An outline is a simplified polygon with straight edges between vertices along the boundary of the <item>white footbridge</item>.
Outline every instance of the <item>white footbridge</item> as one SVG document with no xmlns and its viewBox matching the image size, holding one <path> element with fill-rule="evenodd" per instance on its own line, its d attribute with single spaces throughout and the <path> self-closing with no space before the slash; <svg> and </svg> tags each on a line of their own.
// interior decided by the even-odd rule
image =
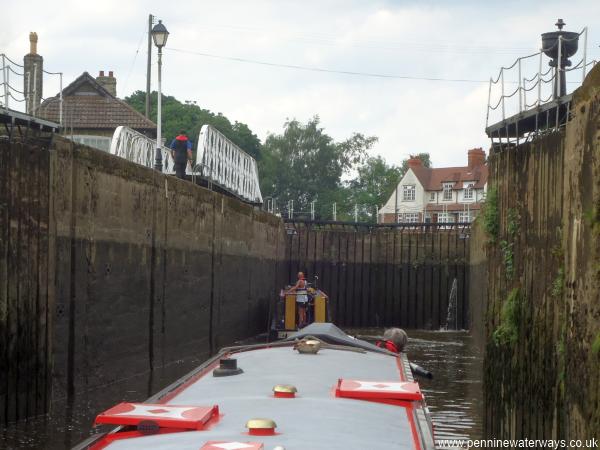
<svg viewBox="0 0 600 450">
<path fill-rule="evenodd" d="M 209 185 L 214 184 L 247 202 L 258 204 L 263 202 L 260 190 L 257 164 L 255 159 L 210 125 L 204 125 L 199 134 L 195 165 L 187 167 L 186 173 L 194 178 L 199 177 L 208 181 Z M 116 129 L 112 139 L 110 152 L 125 159 L 150 168 L 154 167 L 156 147 L 156 141 L 128 127 L 121 126 Z M 162 145 L 161 149 L 164 174 L 174 174 L 173 162 L 170 149 Z"/>
</svg>

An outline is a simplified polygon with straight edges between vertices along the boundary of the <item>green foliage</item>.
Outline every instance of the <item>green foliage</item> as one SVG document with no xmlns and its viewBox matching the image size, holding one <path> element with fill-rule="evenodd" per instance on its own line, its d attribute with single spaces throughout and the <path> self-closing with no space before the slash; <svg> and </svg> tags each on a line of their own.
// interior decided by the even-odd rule
<svg viewBox="0 0 600 450">
<path fill-rule="evenodd" d="M 378 139 L 357 133 L 338 143 L 321 128 L 319 119 L 317 115 L 304 124 L 294 119 L 285 123 L 283 133 L 268 135 L 262 149 L 262 159 L 259 163 L 261 189 L 264 198 L 275 197 L 279 207 L 285 209 L 288 201 L 293 199 L 295 215 L 303 212 L 306 217 L 310 208 L 310 202 L 315 201 L 315 219 L 328 220 L 333 219 L 332 208 L 333 203 L 337 203 L 337 220 L 346 221 L 354 221 L 354 209 L 357 204 L 358 221 L 375 221 L 378 208 L 386 202 L 408 168 L 408 158 L 399 167 L 388 163 L 381 156 L 369 156 L 368 152 Z M 426 168 L 431 166 L 429 154 L 423 153 L 418 155 Z"/>
<path fill-rule="evenodd" d="M 515 267 L 514 266 L 514 253 L 513 251 L 514 243 L 503 240 L 499 243 L 502 254 L 505 270 L 506 280 L 513 280 Z"/>
<path fill-rule="evenodd" d="M 519 231 L 520 221 L 520 216 L 518 210 L 515 208 L 509 208 L 507 215 L 507 233 L 511 238 L 515 238 Z"/>
<path fill-rule="evenodd" d="M 390 197 L 409 168 L 408 164 L 409 158 L 404 159 L 400 167 L 393 165 L 388 165 L 382 157 L 377 156 L 375 157 L 368 157 L 361 165 L 356 168 L 357 173 L 357 177 L 349 182 L 345 183 L 345 191 L 347 194 L 346 208 L 352 208 L 354 204 L 359 205 L 359 221 L 376 220 L 375 209 L 384 205 Z M 420 153 L 410 156 L 420 159 L 424 167 L 431 167 L 431 161 L 429 153 Z"/>
<path fill-rule="evenodd" d="M 512 346 L 517 342 L 519 331 L 520 318 L 522 313 L 522 307 L 523 301 L 521 297 L 521 293 L 519 288 L 514 288 L 509 294 L 504 302 L 502 307 L 500 324 L 492 334 L 492 339 L 497 346 Z"/>
<path fill-rule="evenodd" d="M 555 278 L 552 283 L 551 296 L 555 298 L 560 298 L 564 292 L 565 282 L 565 270 L 562 265 L 558 270 L 557 276 Z"/>
<path fill-rule="evenodd" d="M 595 356 L 600 356 L 600 333 L 598 333 L 593 343 L 592 342 L 591 350 L 592 354 L 597 355 Z"/>
<path fill-rule="evenodd" d="M 489 240 L 492 244 L 496 242 L 499 236 L 500 227 L 499 218 L 499 195 L 496 187 L 493 187 L 487 190 L 486 200 L 481 214 L 483 222 L 483 228 L 487 235 Z"/>
<path fill-rule="evenodd" d="M 423 166 L 428 168 L 431 167 L 431 161 L 429 153 L 421 152 L 423 153 L 419 153 L 411 155 L 411 158 L 416 158 L 420 159 Z M 400 170 L 400 179 L 405 175 L 409 168 L 408 164 L 409 158 L 403 160 Z"/>
<path fill-rule="evenodd" d="M 551 255 L 555 258 L 560 262 L 562 262 L 562 259 L 564 255 L 564 251 L 561 244 L 558 244 L 552 248 L 551 251 Z"/>
<path fill-rule="evenodd" d="M 247 125 L 236 121 L 232 124 L 229 119 L 220 113 L 216 114 L 208 110 L 200 108 L 195 102 L 186 101 L 183 103 L 171 96 L 162 95 L 162 102 L 163 134 L 168 144 L 181 130 L 185 130 L 188 135 L 193 142 L 195 152 L 200 129 L 205 124 L 210 124 L 230 139 L 237 145 L 256 159 L 260 159 L 261 153 L 261 143 L 257 136 L 251 131 Z M 126 102 L 143 115 L 145 111 L 145 91 L 136 91 L 131 96 L 124 98 Z M 158 96 L 155 90 L 151 95 L 151 119 L 156 121 L 156 111 Z"/>
<path fill-rule="evenodd" d="M 342 181 L 342 176 L 359 168 L 359 189 L 370 187 L 374 189 L 374 194 L 366 193 L 364 197 L 377 196 L 377 192 L 382 188 L 376 184 L 380 181 L 366 180 L 369 176 L 377 176 L 382 173 L 389 177 L 388 168 L 378 166 L 377 161 L 368 161 L 367 152 L 378 139 L 374 137 L 366 137 L 361 134 L 356 133 L 343 142 L 335 142 L 333 138 L 325 133 L 320 124 L 319 118 L 316 116 L 304 124 L 296 120 L 285 122 L 283 134 L 270 134 L 263 145 L 263 156 L 259 164 L 262 198 L 275 197 L 281 207 L 289 200 L 294 200 L 294 211 L 310 211 L 310 202 L 315 201 L 316 218 L 331 219 L 331 206 L 335 201 L 341 214 L 344 210 L 347 217 L 338 213 L 338 220 L 348 219 L 352 214 L 349 188 Z"/>
<path fill-rule="evenodd" d="M 594 208 L 588 211 L 584 212 L 584 218 L 586 222 L 590 225 L 592 229 L 592 233 L 596 236 L 600 236 L 600 204 Z"/>
<path fill-rule="evenodd" d="M 348 194 L 348 207 L 354 204 L 361 205 L 369 205 L 373 209 L 370 211 L 366 211 L 364 206 L 359 210 L 359 220 L 367 220 L 373 217 L 376 209 L 385 203 L 398 184 L 401 178 L 401 169 L 393 165 L 388 165 L 384 159 L 380 156 L 368 157 L 356 170 L 357 174 L 355 178 L 346 183 L 346 190 Z"/>
</svg>

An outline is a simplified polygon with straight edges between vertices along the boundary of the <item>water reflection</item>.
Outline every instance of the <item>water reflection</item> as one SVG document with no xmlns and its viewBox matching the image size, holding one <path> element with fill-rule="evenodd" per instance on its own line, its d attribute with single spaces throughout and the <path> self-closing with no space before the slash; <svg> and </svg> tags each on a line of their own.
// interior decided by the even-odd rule
<svg viewBox="0 0 600 450">
<path fill-rule="evenodd" d="M 114 383 L 84 392 L 79 392 L 71 402 L 66 398 L 53 399 L 51 414 L 10 425 L 4 428 L 0 428 L 0 449 L 21 449 L 54 450 L 69 449 L 85 439 L 91 434 L 102 431 L 102 427 L 96 430 L 92 428 L 92 424 L 97 414 L 119 402 L 126 401 L 138 402 L 143 401 L 197 366 L 206 359 L 209 355 L 201 355 L 197 358 L 192 358 L 175 362 L 166 367 L 155 371 L 153 375 L 148 372 L 127 376 Z"/>
<path fill-rule="evenodd" d="M 408 334 L 412 338 L 408 351 L 410 359 L 416 363 L 425 367 L 434 374 L 434 380 L 424 380 L 420 382 L 433 418 L 436 439 L 474 439 L 481 438 L 483 434 L 482 355 L 470 336 L 464 332 L 413 332 Z"/>
<path fill-rule="evenodd" d="M 481 366 L 482 357 L 473 340 L 466 332 L 440 332 L 408 330 L 410 340 L 407 350 L 410 360 L 434 373 L 433 380 L 419 380 L 432 415 L 437 439 L 481 438 L 482 434 L 483 403 Z M 146 373 L 133 376 L 114 384 L 80 394 L 70 405 L 66 399 L 56 399 L 52 406 L 52 414 L 10 426 L 0 432 L 0 449 L 67 449 L 86 438 L 93 431 L 90 427 L 96 414 L 120 401 L 142 401 L 199 364 L 206 357 L 200 357 L 187 361 L 180 361 L 176 364 L 156 372 L 152 378 Z M 379 336 L 384 331 L 379 329 L 348 330 L 361 336 Z"/>
<path fill-rule="evenodd" d="M 409 344 L 406 350 L 410 360 L 433 373 L 433 380 L 422 379 L 418 380 L 423 391 L 433 420 L 436 439 L 477 439 L 483 436 L 482 354 L 469 334 L 463 331 L 435 331 L 407 330 L 409 337 Z M 381 336 L 383 329 L 348 330 L 348 331 L 365 337 Z"/>
</svg>

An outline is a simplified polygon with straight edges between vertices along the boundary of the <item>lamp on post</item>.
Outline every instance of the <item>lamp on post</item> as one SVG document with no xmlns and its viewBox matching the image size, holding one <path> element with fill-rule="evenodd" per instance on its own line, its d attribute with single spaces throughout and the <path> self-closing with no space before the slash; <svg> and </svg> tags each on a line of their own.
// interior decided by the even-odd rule
<svg viewBox="0 0 600 450">
<path fill-rule="evenodd" d="M 169 33 L 166 28 L 160 19 L 157 24 L 153 27 L 151 32 L 154 43 L 158 50 L 158 91 L 157 114 L 157 143 L 155 159 L 155 169 L 162 172 L 162 156 L 161 147 L 162 143 L 161 128 L 161 81 L 162 55 L 162 47 L 166 45 Z"/>
</svg>

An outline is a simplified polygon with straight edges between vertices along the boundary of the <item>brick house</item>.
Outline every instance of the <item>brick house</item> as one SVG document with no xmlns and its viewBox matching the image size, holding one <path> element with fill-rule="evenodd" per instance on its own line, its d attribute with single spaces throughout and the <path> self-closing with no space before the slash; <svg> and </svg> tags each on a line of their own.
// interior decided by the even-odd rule
<svg viewBox="0 0 600 450">
<path fill-rule="evenodd" d="M 404 222 L 471 222 L 479 211 L 485 198 L 487 189 L 488 169 L 486 165 L 486 153 L 480 148 L 468 150 L 468 165 L 463 167 L 429 168 L 424 167 L 420 159 L 416 158 L 409 159 L 408 164 L 409 168 L 386 203 L 379 211 L 379 221 L 383 223 Z"/>
<path fill-rule="evenodd" d="M 156 124 L 137 111 L 122 100 L 118 99 L 116 95 L 116 79 L 111 70 L 106 77 L 104 71 L 100 71 L 99 75 L 96 79 L 86 71 L 63 90 L 63 126 L 61 134 L 74 141 L 109 152 L 112 135 L 118 126 L 126 126 L 150 137 L 156 138 Z M 43 101 L 39 108 L 39 116 L 50 121 L 59 122 L 59 95 Z"/>
</svg>

